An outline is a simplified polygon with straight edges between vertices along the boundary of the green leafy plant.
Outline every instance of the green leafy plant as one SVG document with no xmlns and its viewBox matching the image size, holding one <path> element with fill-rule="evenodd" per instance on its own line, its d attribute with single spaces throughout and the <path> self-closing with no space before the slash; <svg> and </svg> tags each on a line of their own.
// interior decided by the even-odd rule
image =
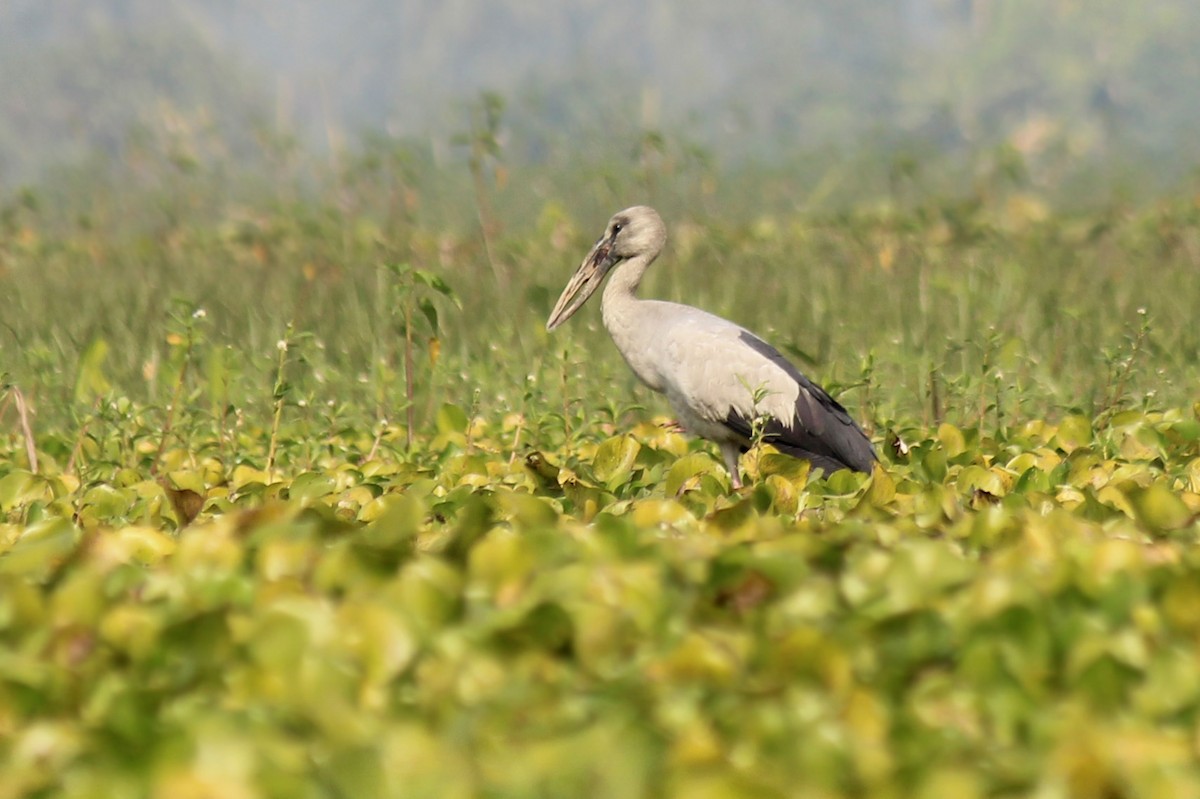
<svg viewBox="0 0 1200 799">
<path fill-rule="evenodd" d="M 445 302 L 461 310 L 462 304 L 455 292 L 441 276 L 428 270 L 416 269 L 407 264 L 387 264 L 386 269 L 391 276 L 391 312 L 403 339 L 404 391 L 406 426 L 406 449 L 412 448 L 415 425 L 416 366 L 414 340 L 422 317 L 425 321 L 428 333 L 426 350 L 432 375 L 440 356 L 441 346 L 438 303 Z"/>
<path fill-rule="evenodd" d="M 555 199 L 547 225 L 514 223 L 494 241 L 512 270 L 504 293 L 482 264 L 468 175 L 437 169 L 418 146 L 337 172 L 337 202 L 300 190 L 251 202 L 204 188 L 223 185 L 200 158 L 147 183 L 173 189 L 169 213 L 151 196 L 87 191 L 89 223 L 50 218 L 58 202 L 0 215 L 0 796 L 1191 796 L 1200 794 L 1200 334 L 1193 197 L 1165 198 L 1152 208 L 1022 211 L 1016 195 L 1036 189 L 1034 163 L 974 197 L 928 195 L 937 175 L 901 164 L 883 205 L 798 208 L 795 189 L 776 176 L 721 173 L 723 214 L 674 213 L 671 248 L 646 292 L 713 309 L 771 337 L 839 397 L 874 438 L 883 463 L 872 476 L 841 473 L 814 479 L 806 463 L 761 447 L 761 420 L 744 491 L 731 492 L 718 450 L 682 433 L 609 345 L 593 308 L 557 339 L 542 326 L 555 292 L 587 244 L 588 211 Z M 506 219 L 540 219 L 546 197 L 608 179 L 601 166 L 529 170 L 505 189 Z M 655 191 L 687 196 L 669 136 Z M 642 178 L 612 179 L 579 203 L 607 207 Z M 411 189 L 423 203 L 398 216 L 391 193 Z"/>
</svg>

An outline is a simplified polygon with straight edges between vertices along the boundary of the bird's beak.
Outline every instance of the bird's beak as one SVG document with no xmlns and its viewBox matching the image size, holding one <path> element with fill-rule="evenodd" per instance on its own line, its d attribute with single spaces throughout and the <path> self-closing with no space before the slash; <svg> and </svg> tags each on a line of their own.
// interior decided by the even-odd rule
<svg viewBox="0 0 1200 799">
<path fill-rule="evenodd" d="M 601 284 L 608 271 L 619 259 L 612 251 L 614 237 L 603 237 L 594 246 L 566 287 L 557 302 L 547 322 L 547 330 L 552 331 L 569 319 L 590 297 Z"/>
</svg>

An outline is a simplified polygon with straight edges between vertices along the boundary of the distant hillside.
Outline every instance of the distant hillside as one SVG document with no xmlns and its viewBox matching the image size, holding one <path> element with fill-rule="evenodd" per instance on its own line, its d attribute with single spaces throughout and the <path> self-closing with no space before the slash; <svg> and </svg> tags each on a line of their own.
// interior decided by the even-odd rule
<svg viewBox="0 0 1200 799">
<path fill-rule="evenodd" d="M 364 128 L 396 135 L 444 135 L 465 125 L 464 104 L 486 88 L 508 99 L 512 153 L 535 158 L 548 147 L 593 147 L 620 131 L 673 127 L 725 158 L 773 159 L 791 151 L 838 145 L 915 143 L 929 154 L 1010 144 L 1028 157 L 1103 162 L 1123 155 L 1156 160 L 1172 174 L 1200 159 L 1197 127 L 1200 122 L 1200 4 L 1187 0 L 1069 2 L 1062 0 L 765 1 L 746 9 L 718 0 L 644 1 L 468 0 L 222 0 L 201 4 L 155 0 L 8 0 L 0 8 L 0 187 L 37 177 L 40 167 L 96 152 L 119 154 L 137 131 L 198 130 L 231 151 L 253 152 L 255 131 L 265 126 L 296 134 L 310 147 L 353 141 Z"/>
</svg>

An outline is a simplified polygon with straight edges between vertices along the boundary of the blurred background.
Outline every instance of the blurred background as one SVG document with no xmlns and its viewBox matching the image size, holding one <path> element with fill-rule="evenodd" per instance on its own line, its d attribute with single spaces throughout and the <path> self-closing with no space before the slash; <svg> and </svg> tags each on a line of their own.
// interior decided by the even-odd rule
<svg viewBox="0 0 1200 799">
<path fill-rule="evenodd" d="M 405 143 L 405 159 L 443 165 L 475 158 L 509 170 L 527 165 L 570 169 L 578 179 L 591 167 L 702 173 L 764 172 L 796 178 L 780 193 L 793 201 L 853 201 L 891 191 L 901 179 L 939 190 L 962 191 L 985 172 L 1020 177 L 1059 202 L 1081 202 L 1145 196 L 1193 179 L 1200 156 L 1200 5 L 1190 0 L 910 0 L 762 1 L 742 9 L 720 0 L 584 0 L 567 4 L 550 0 L 213 0 L 204 4 L 158 0 L 7 0 L 0 7 L 0 190 L 64 180 L 64 170 L 136 169 L 149 154 L 164 152 L 184 166 L 231 160 L 279 180 L 281 162 L 298 171 L 317 169 L 381 140 Z"/>
<path fill-rule="evenodd" d="M 85 407 L 112 395 L 167 404 L 168 372 L 201 357 L 192 320 L 204 319 L 207 369 L 240 376 L 213 407 L 278 400 L 268 391 L 286 330 L 312 337 L 290 383 L 311 408 L 335 394 L 382 417 L 404 400 L 428 421 L 439 404 L 544 416 L 571 391 L 603 403 L 613 382 L 643 401 L 591 309 L 550 338 L 543 325 L 553 301 L 610 214 L 636 202 L 658 206 L 672 231 L 665 266 L 650 273 L 645 294 L 697 304 L 758 330 L 835 390 L 859 387 L 853 406 L 860 418 L 1011 420 L 1059 406 L 1087 413 L 1131 402 L 1192 402 L 1200 353 L 1200 282 L 1200 4 L 1192 0 L 789 0 L 664 2 L 660 0 L 207 0 L 6 0 L 0 4 L 0 335 L 0 367 L 47 409 Z"/>
</svg>

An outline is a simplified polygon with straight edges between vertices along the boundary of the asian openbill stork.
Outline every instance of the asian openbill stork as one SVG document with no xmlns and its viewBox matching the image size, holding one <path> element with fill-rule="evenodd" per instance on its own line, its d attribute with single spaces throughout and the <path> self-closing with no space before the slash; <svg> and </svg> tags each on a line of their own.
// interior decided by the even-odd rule
<svg viewBox="0 0 1200 799">
<path fill-rule="evenodd" d="M 602 297 L 602 321 L 628 365 L 644 384 L 667 397 L 684 429 L 718 444 L 735 489 L 741 488 L 737 457 L 752 443 L 755 420 L 760 420 L 762 439 L 788 455 L 807 460 L 828 474 L 843 468 L 869 473 L 877 458 L 871 443 L 840 403 L 804 375 L 768 343 L 742 327 L 697 308 L 670 302 L 639 299 L 635 293 L 648 267 L 660 253 L 666 241 L 666 228 L 659 214 L 648 206 L 635 206 L 614 214 L 602 235 L 565 288 L 546 324 L 552 331 L 573 315 L 612 273 Z"/>
</svg>

